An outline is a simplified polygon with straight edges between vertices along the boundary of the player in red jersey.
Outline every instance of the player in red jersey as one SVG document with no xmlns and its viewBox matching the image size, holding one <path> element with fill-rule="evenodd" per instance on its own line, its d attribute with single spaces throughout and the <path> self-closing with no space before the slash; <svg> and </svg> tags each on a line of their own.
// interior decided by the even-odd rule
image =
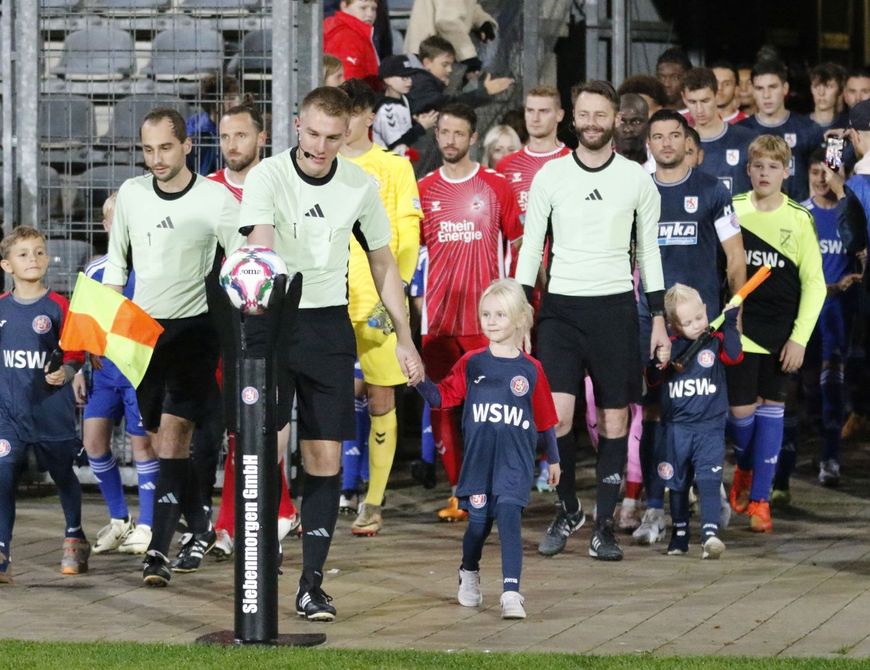
<svg viewBox="0 0 870 670">
<path fill-rule="evenodd" d="M 222 183 L 241 203 L 245 179 L 250 170 L 260 162 L 261 153 L 267 139 L 262 116 L 254 107 L 243 105 L 228 110 L 220 120 L 219 132 L 221 151 L 226 167 L 208 175 L 209 179 Z M 218 519 L 215 524 L 217 539 L 213 550 L 219 558 L 227 558 L 232 553 L 235 518 L 234 464 L 235 436 L 230 433 L 224 473 L 224 482 Z M 278 527 L 281 539 L 299 525 L 299 515 L 290 497 L 283 467 L 279 460 L 279 469 L 281 473 L 281 492 Z M 289 436 L 289 424 L 278 435 L 279 458 L 283 458 Z"/>
<path fill-rule="evenodd" d="M 436 140 L 444 165 L 422 179 L 419 186 L 424 217 L 421 227 L 421 243 L 428 248 L 429 262 L 424 314 L 427 331 L 422 344 L 422 355 L 428 374 L 437 384 L 466 351 L 486 346 L 487 341 L 481 332 L 477 308 L 481 295 L 491 282 L 503 276 L 505 251 L 509 243 L 516 244 L 522 235 L 519 206 L 504 176 L 471 160 L 468 150 L 477 140 L 475 111 L 466 104 L 451 103 L 442 107 L 436 127 Z M 461 462 L 458 414 L 452 410 L 438 410 L 432 408 L 433 431 L 451 486 L 456 487 Z M 450 521 L 465 520 L 467 513 L 459 509 L 457 499 L 452 495 L 448 507 L 438 512 L 439 518 Z"/>
</svg>

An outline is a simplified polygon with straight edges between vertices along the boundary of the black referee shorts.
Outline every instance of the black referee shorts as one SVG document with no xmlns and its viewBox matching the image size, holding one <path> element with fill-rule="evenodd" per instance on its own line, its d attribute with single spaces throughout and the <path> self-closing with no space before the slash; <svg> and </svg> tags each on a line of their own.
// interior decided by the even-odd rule
<svg viewBox="0 0 870 670">
<path fill-rule="evenodd" d="M 201 424 L 210 408 L 209 400 L 216 392 L 216 370 L 219 354 L 218 338 L 208 313 L 186 318 L 157 320 L 164 329 L 157 342 L 147 371 L 137 390 L 137 399 L 144 428 L 152 433 L 159 429 L 161 414 L 170 414 Z"/>
<path fill-rule="evenodd" d="M 538 357 L 542 364 L 553 392 L 566 393 L 577 396 L 583 387 L 583 380 L 587 370 L 592 380 L 597 406 L 603 409 L 618 409 L 640 400 L 642 371 L 638 358 L 639 347 L 637 307 L 633 291 L 622 294 L 596 297 L 581 297 L 545 294 L 538 323 Z"/>
<path fill-rule="evenodd" d="M 785 402 L 788 390 L 789 374 L 783 372 L 781 363 L 778 355 L 743 352 L 743 359 L 739 365 L 725 367 L 729 404 L 733 406 L 755 405 L 759 397 L 768 400 L 779 402 Z"/>
</svg>

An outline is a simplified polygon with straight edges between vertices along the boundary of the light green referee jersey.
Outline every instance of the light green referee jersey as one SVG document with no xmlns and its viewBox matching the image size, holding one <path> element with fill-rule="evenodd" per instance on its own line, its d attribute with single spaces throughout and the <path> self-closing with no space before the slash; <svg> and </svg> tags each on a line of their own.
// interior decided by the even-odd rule
<svg viewBox="0 0 870 670">
<path fill-rule="evenodd" d="M 221 245 L 228 254 L 240 246 L 245 240 L 238 232 L 239 208 L 237 201 L 223 185 L 198 175 L 186 189 L 178 193 L 158 192 L 151 174 L 126 180 L 118 191 L 109 242 L 108 259 L 102 283 L 124 286 L 128 278 L 128 250 L 136 273 L 134 301 L 153 317 L 168 319 L 191 317 L 208 311 L 204 279 L 212 270 L 217 244 Z"/>
<path fill-rule="evenodd" d="M 658 243 L 658 225 L 660 214 L 660 195 L 650 175 L 639 165 L 615 153 L 602 167 L 593 169 L 582 164 L 574 152 L 545 164 L 533 178 L 525 217 L 523 241 L 518 260 L 516 279 L 524 285 L 534 286 L 540 264 L 548 226 L 552 225 L 552 260 L 549 270 L 548 292 L 568 296 L 606 296 L 632 291 L 633 281 L 629 253 L 633 224 L 636 223 L 637 259 L 645 291 L 651 292 L 664 290 L 664 282 Z"/>
<path fill-rule="evenodd" d="M 304 277 L 300 308 L 316 308 L 348 304 L 347 278 L 351 234 L 359 241 L 364 250 L 375 250 L 388 245 L 391 237 L 391 225 L 372 177 L 351 161 L 337 157 L 329 174 L 322 178 L 313 178 L 301 172 L 294 162 L 295 148 L 262 161 L 250 171 L 246 179 L 240 219 L 241 227 L 272 224 L 275 228 L 275 251 L 286 261 L 290 273 L 301 272 Z"/>
</svg>

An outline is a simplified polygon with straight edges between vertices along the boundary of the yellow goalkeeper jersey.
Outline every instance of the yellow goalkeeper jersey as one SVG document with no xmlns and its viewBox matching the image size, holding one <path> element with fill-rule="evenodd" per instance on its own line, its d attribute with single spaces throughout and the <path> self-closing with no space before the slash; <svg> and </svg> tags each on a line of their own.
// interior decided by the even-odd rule
<svg viewBox="0 0 870 670">
<path fill-rule="evenodd" d="M 392 234 L 389 246 L 397 261 L 401 278 L 408 285 L 416 269 L 420 238 L 420 221 L 423 215 L 420 205 L 419 194 L 413 170 L 409 161 L 374 143 L 369 151 L 357 157 L 344 157 L 366 171 L 375 181 L 390 221 Z M 357 240 L 352 237 L 350 243 L 350 258 L 348 275 L 349 297 L 349 314 L 352 321 L 366 321 L 379 300 L 370 271 L 367 256 Z"/>
</svg>

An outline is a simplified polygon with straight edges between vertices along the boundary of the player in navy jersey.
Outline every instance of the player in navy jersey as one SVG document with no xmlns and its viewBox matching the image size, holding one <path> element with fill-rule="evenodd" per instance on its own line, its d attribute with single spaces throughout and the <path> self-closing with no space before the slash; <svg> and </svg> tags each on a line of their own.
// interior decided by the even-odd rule
<svg viewBox="0 0 870 670">
<path fill-rule="evenodd" d="M 788 168 L 789 177 L 786 182 L 786 192 L 789 197 L 798 202 L 805 200 L 809 195 L 807 175 L 809 154 L 823 142 L 823 134 L 821 128 L 808 117 L 788 111 L 785 106 L 785 100 L 789 90 L 787 71 L 786 66 L 777 61 L 761 61 L 752 68 L 752 84 L 758 112 L 738 124 L 752 131 L 757 135 L 772 134 L 783 138 L 791 149 L 792 161 Z"/>
<path fill-rule="evenodd" d="M 80 447 L 75 424 L 75 402 L 70 382 L 84 360 L 82 352 L 65 352 L 61 367 L 49 373 L 48 365 L 58 347 L 60 334 L 69 306 L 66 298 L 46 288 L 43 282 L 49 263 L 43 235 L 31 227 L 19 226 L 0 241 L 0 266 L 14 281 L 14 290 L 0 295 L 0 344 L 3 372 L 0 376 L 0 584 L 12 582 L 10 548 L 15 517 L 15 492 L 17 483 L 27 466 L 29 450 L 34 451 L 40 469 L 48 471 L 58 489 L 66 524 L 60 573 L 67 575 L 76 575 L 87 571 L 91 548 L 81 527 L 81 489 L 72 464 Z"/>
<path fill-rule="evenodd" d="M 672 492 L 670 504 L 673 523 L 672 537 L 667 551 L 668 555 L 683 555 L 689 552 L 689 527 L 688 490 L 692 483 L 693 472 L 700 494 L 702 545 L 702 559 L 718 559 L 724 551 L 725 545 L 718 537 L 720 509 L 720 493 L 725 452 L 725 428 L 728 405 L 723 365 L 735 365 L 742 360 L 740 337 L 737 327 L 738 308 L 726 310 L 724 326 L 690 359 L 682 373 L 653 359 L 647 367 L 647 379 L 650 384 L 661 385 L 662 419 L 656 442 L 656 474 Z M 706 332 L 708 325 L 708 310 L 697 291 L 682 284 L 675 284 L 665 294 L 665 307 L 670 327 L 673 332 L 671 355 L 675 361 Z"/>
<path fill-rule="evenodd" d="M 459 574 L 458 602 L 463 606 L 476 607 L 482 603 L 479 568 L 483 546 L 495 520 L 498 525 L 502 554 L 503 588 L 501 604 L 503 618 L 525 618 L 524 599 L 519 593 L 522 562 L 521 514 L 529 499 L 529 491 L 533 482 L 536 447 L 540 439 L 546 442 L 551 484 L 556 485 L 560 477 L 559 459 L 554 427 L 558 421 L 548 382 L 539 362 L 522 351 L 523 342 L 527 345 L 533 314 L 520 286 L 515 280 L 499 280 L 490 285 L 482 294 L 479 308 L 480 328 L 489 342 L 489 347 L 466 352 L 437 386 L 427 379 L 417 388 L 433 407 L 462 407 L 462 430 L 465 454 L 456 491 L 460 505 L 469 512 L 468 526 L 463 541 L 463 556 Z"/>
<path fill-rule="evenodd" d="M 135 389 L 114 364 L 107 358 L 102 358 L 94 366 L 89 389 L 83 373 L 77 374 L 73 383 L 76 399 L 84 404 L 83 440 L 90 467 L 98 482 L 109 511 L 110 522 L 99 531 L 93 547 L 94 554 L 117 550 L 123 553 L 144 554 L 150 542 L 153 517 L 153 507 L 159 463 L 142 424 Z M 139 500 L 139 523 L 133 523 L 125 500 L 120 469 L 111 449 L 113 427 L 123 416 L 125 420 L 125 430 L 130 437 L 137 477 Z M 101 256 L 90 263 L 85 270 L 85 275 L 101 283 L 108 256 Z M 103 226 L 108 234 L 111 227 L 115 198 L 114 192 L 103 204 Z M 135 284 L 134 272 L 130 272 L 123 294 L 127 298 L 132 300 Z"/>
<path fill-rule="evenodd" d="M 821 398 L 822 420 L 822 440 L 818 479 L 822 485 L 837 486 L 840 478 L 840 440 L 845 416 L 844 379 L 844 367 L 850 339 L 852 320 L 858 308 L 856 292 L 851 288 L 861 281 L 862 275 L 856 272 L 853 257 L 849 255 L 838 231 L 838 196 L 834 189 L 843 192 L 842 178 L 824 165 L 824 150 L 819 149 L 810 156 L 809 180 L 812 196 L 802 204 L 813 216 L 822 258 L 822 266 L 827 292 L 815 330 L 808 347 L 820 365 L 820 372 L 817 379 L 809 381 L 810 386 L 818 385 Z M 797 414 L 791 418 L 787 402 L 783 441 L 771 501 L 775 503 L 790 503 L 789 478 L 796 460 Z M 817 366 L 812 366 L 814 372 L 818 372 Z"/>
<path fill-rule="evenodd" d="M 649 146 L 657 165 L 654 181 L 661 197 L 661 212 L 658 234 L 665 288 L 680 283 L 695 287 L 707 309 L 707 318 L 713 319 L 720 311 L 722 278 L 717 268 L 720 249 L 726 259 L 726 276 L 730 292 L 735 293 L 746 281 L 746 267 L 741 231 L 733 209 L 730 195 L 717 179 L 698 170 L 690 169 L 685 163 L 685 143 L 688 124 L 681 115 L 671 110 L 660 110 L 654 114 L 649 123 Z M 655 474 L 655 464 L 651 458 L 658 410 L 654 393 L 646 399 L 641 447 L 647 493 L 647 510 L 640 526 L 633 534 L 635 541 L 642 544 L 651 544 L 658 541 L 664 531 L 663 507 L 664 490 Z M 641 357 L 647 361 L 652 323 L 643 288 L 638 303 L 638 313 L 641 337 Z"/>
<path fill-rule="evenodd" d="M 699 165 L 700 170 L 715 177 L 721 181 L 730 194 L 736 194 L 748 191 L 751 186 L 746 170 L 748 146 L 757 134 L 739 125 L 731 125 L 723 119 L 717 106 L 717 78 L 713 71 L 705 68 L 692 68 L 684 79 L 683 96 L 695 122 L 694 128 L 699 134 L 704 155 L 703 160 Z"/>
</svg>

